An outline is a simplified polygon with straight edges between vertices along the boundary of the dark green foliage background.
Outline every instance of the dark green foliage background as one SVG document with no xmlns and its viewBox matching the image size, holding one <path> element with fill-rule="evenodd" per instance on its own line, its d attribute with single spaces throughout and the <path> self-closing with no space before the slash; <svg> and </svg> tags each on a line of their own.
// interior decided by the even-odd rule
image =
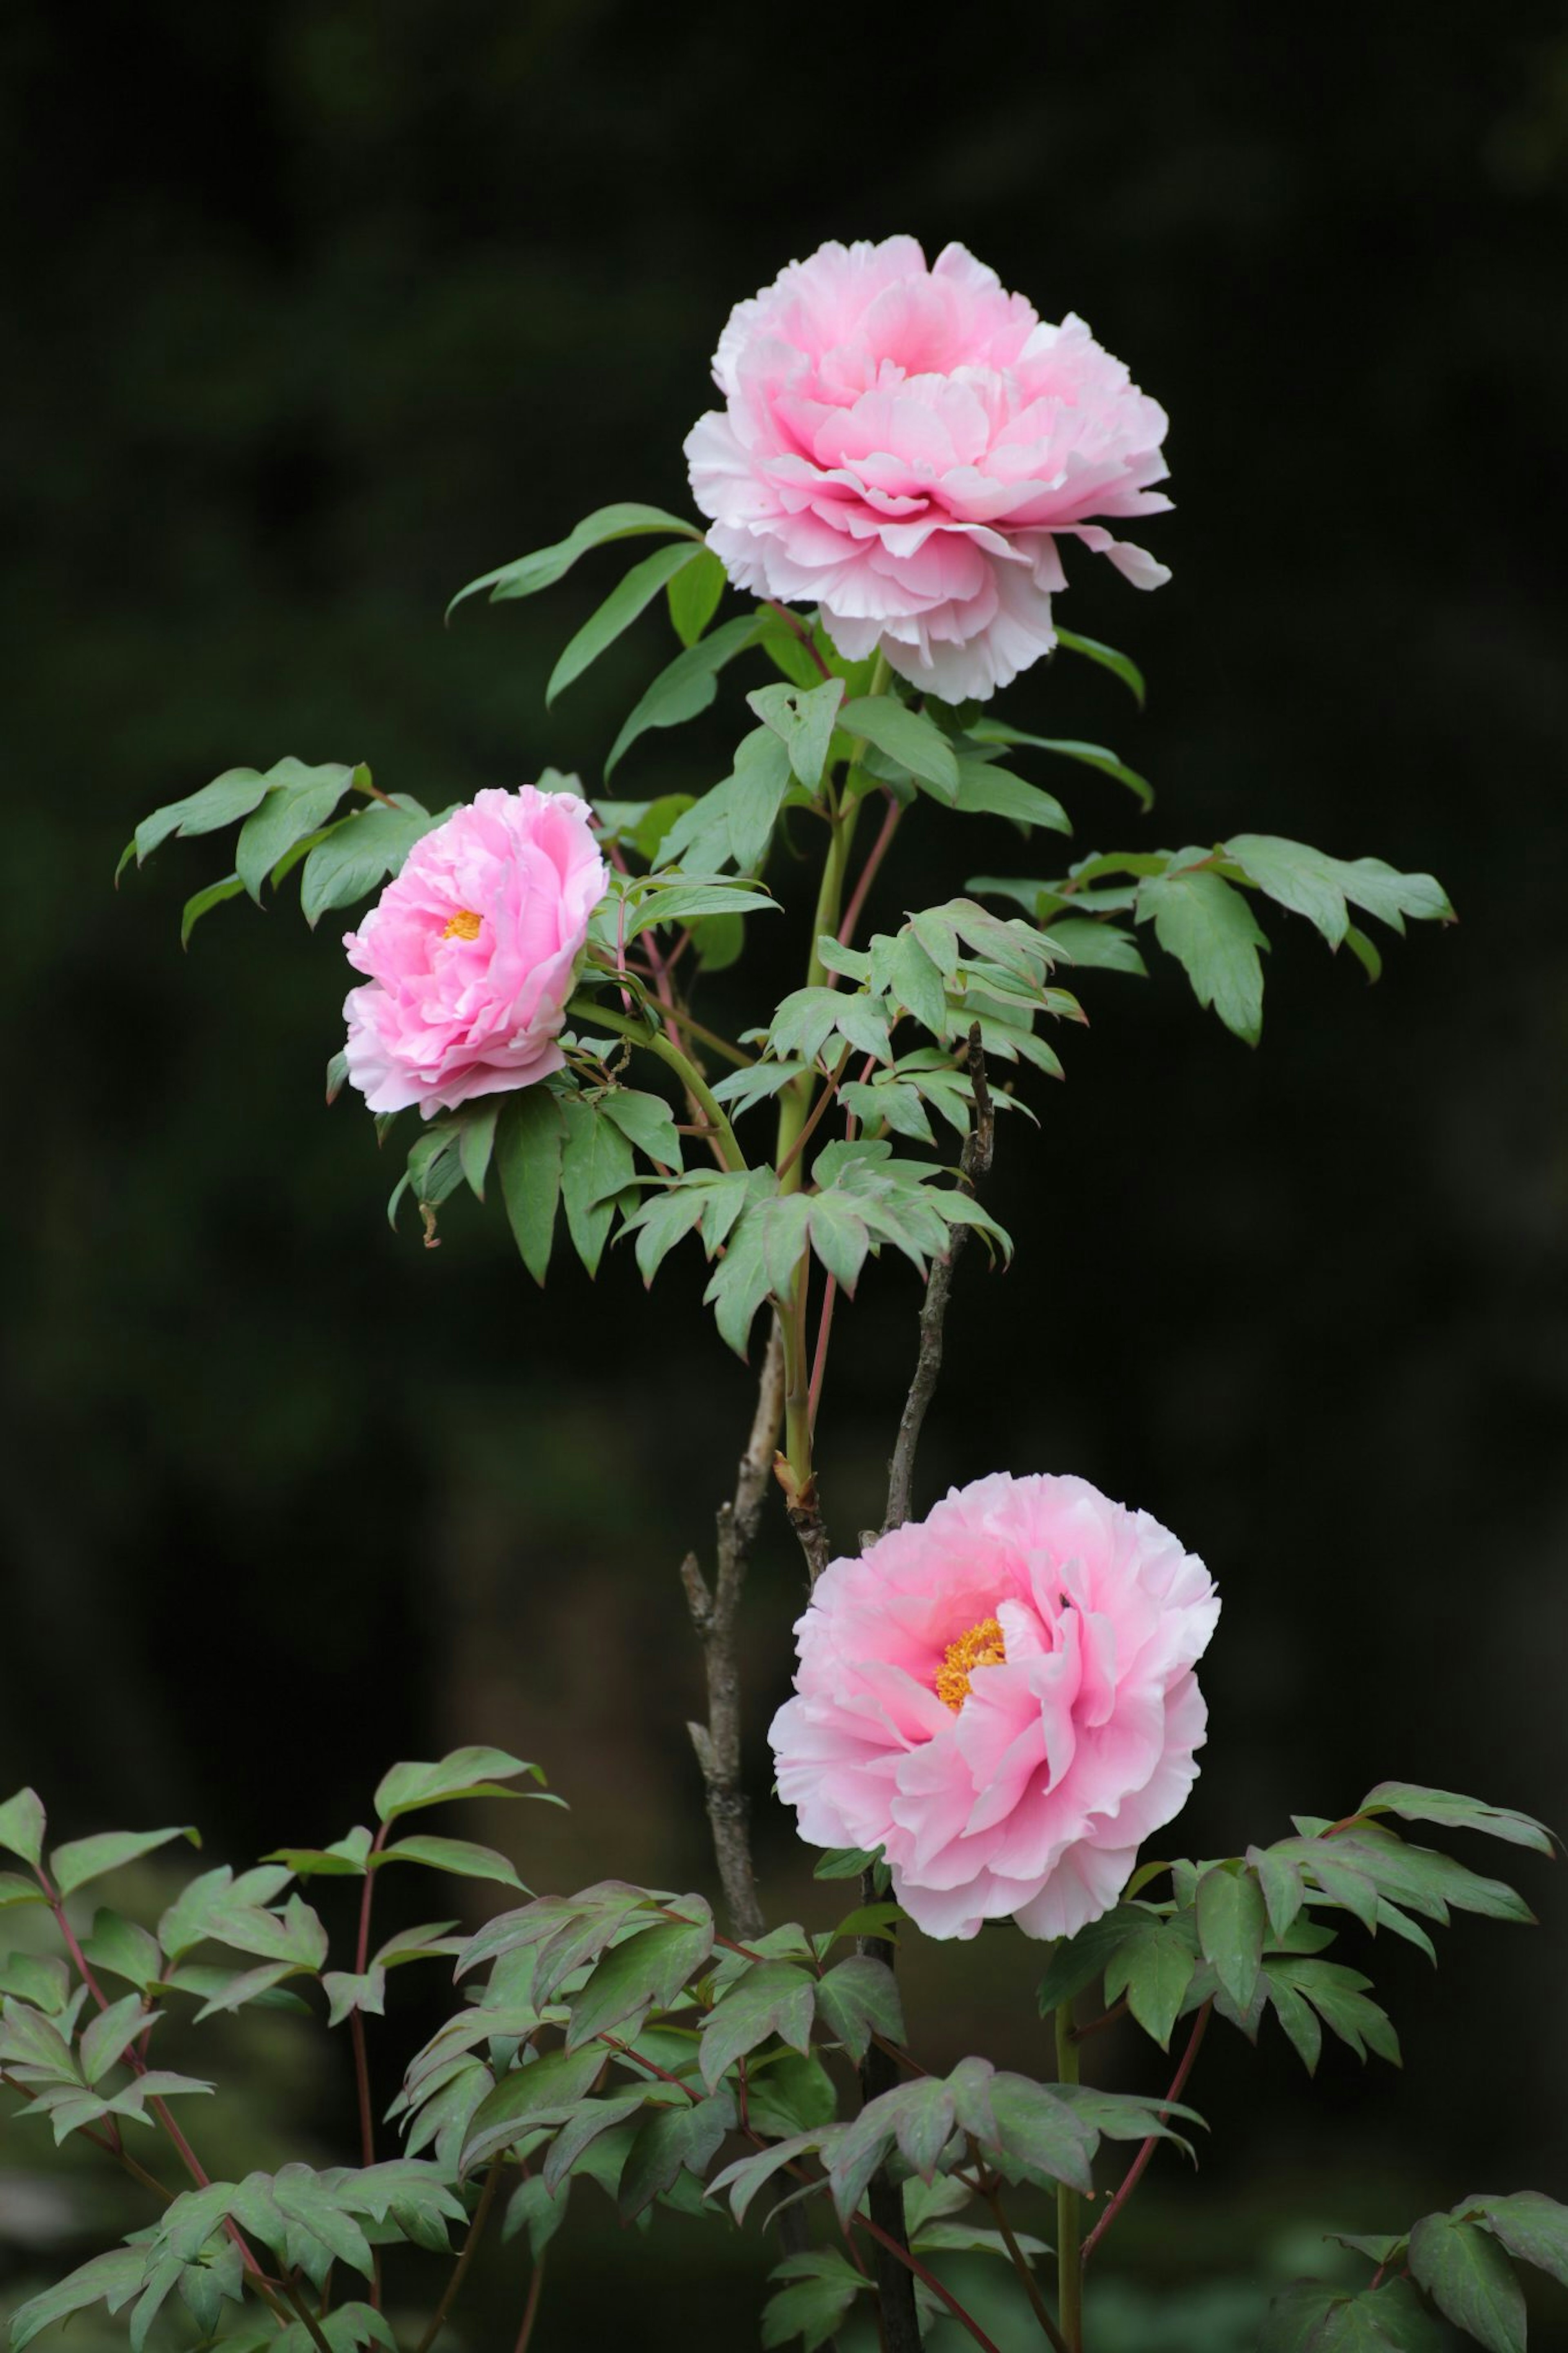
<svg viewBox="0 0 1568 2353">
<path fill-rule="evenodd" d="M 1056 776 L 1086 849 L 1268 829 L 1441 876 L 1462 922 L 1392 946 L 1381 987 L 1280 922 L 1258 1055 L 1195 1010 L 1179 976 L 1093 976 L 1038 1138 L 1007 1126 L 993 1205 L 1024 1246 L 1009 1277 L 963 1266 L 922 1492 L 993 1469 L 1075 1468 L 1167 1519 L 1215 1570 L 1226 1609 L 1206 1678 L 1214 1741 L 1184 1843 L 1223 1852 L 1392 1774 L 1481 1792 L 1564 1823 L 1564 1047 L 1561 434 L 1568 43 L 1551 6 L 1278 17 L 1238 6 L 985 13 L 929 54 L 871 23 L 574 1 L 216 9 L 111 7 L 89 52 L 67 11 L 20 10 L 0 30 L 0 114 L 13 219 L 7 486 L 6 1186 L 2 1786 L 43 1785 L 61 1831 L 200 1816 L 213 1861 L 342 1831 L 389 1758 L 486 1739 L 544 1758 L 575 1813 L 499 1823 L 535 1886 L 616 1873 L 679 1886 L 708 1868 L 684 1732 L 696 1668 L 673 1568 L 722 1492 L 747 1406 L 678 1258 L 646 1310 L 627 1250 L 588 1287 L 564 1257 L 542 1299 L 520 1271 L 500 1219 L 452 1203 L 436 1254 L 382 1220 L 392 1169 L 353 1103 L 320 1103 L 346 976 L 329 926 L 225 908 L 178 953 L 178 903 L 223 868 L 217 845 L 172 845 L 113 897 L 108 877 L 135 818 L 234 763 L 360 758 L 433 807 L 557 763 L 594 778 L 627 703 L 668 651 L 652 620 L 545 715 L 542 688 L 559 648 L 615 578 L 617 550 L 536 603 L 439 621 L 452 590 L 615 497 L 687 505 L 680 450 L 728 306 L 828 235 L 960 237 L 1051 316 L 1075 305 L 1170 409 L 1176 514 L 1148 535 L 1177 579 L 1151 599 L 1079 558 L 1063 618 L 1130 649 L 1152 676 L 1148 717 L 1082 665 L 1030 676 L 1007 716 L 1111 742 L 1160 788 L 1154 818 L 1087 772 Z M 1405 1947 L 1373 1958 L 1405 2033 L 1410 2077 L 1210 2047 L 1195 2093 L 1218 2130 L 1199 2186 L 1163 2164 L 1124 2243 L 1148 2285 L 1311 2263 L 1279 2218 L 1389 2230 L 1482 2180 L 1560 2195 L 1561 1943 L 1466 1922 L 1432 1978 Z M 913 1340 L 913 1280 L 889 1262 L 841 1328 L 823 1447 L 829 1522 L 845 1539 L 871 1517 Z M 773 1905 L 816 1904 L 761 1764 L 798 1569 L 775 1525 L 751 1611 L 762 1852 Z M 902 833 L 879 900 L 885 916 L 1021 860 L 1007 828 L 922 810 Z M 561 2284 L 544 2346 L 584 2342 L 606 2262 L 624 2255 L 653 2343 L 684 2308 L 657 2249 L 612 2238 Z M 711 783 L 742 722 L 733 681 L 712 719 L 631 755 L 626 792 Z M 965 1956 L 930 1954 L 911 1976 L 938 2058 L 996 2037 Z"/>
</svg>

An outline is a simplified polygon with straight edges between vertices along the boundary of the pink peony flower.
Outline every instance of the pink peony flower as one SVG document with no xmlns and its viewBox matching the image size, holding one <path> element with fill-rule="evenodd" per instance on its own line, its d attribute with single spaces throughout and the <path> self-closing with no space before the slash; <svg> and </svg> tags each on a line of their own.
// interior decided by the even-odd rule
<svg viewBox="0 0 1568 2353">
<path fill-rule="evenodd" d="M 524 786 L 516 792 L 487 789 L 420 839 L 359 928 L 343 938 L 351 964 L 369 977 L 346 998 L 348 1077 L 377 1113 L 417 1104 L 426 1119 L 475 1097 L 535 1083 L 563 1064 L 557 1042 L 592 915 L 608 883 L 585 803 L 575 796 Z"/>
<path fill-rule="evenodd" d="M 1165 416 L 1075 316 L 1049 325 L 960 245 L 949 245 L 930 269 L 915 238 L 897 236 L 879 244 L 826 245 L 731 313 L 713 362 L 726 409 L 703 416 L 685 442 L 695 501 L 713 522 L 707 538 L 737 586 L 767 598 L 818 604 L 839 650 L 856 659 L 879 649 L 900 675 L 948 702 L 988 697 L 1054 646 L 1050 593 L 1066 586 L 1055 538 L 1068 533 L 1106 554 L 1139 587 L 1162 585 L 1168 569 L 1090 519 L 1142 516 L 1163 510 Z"/>
<path fill-rule="evenodd" d="M 799 1621 L 796 1690 L 770 1726 L 780 1795 L 797 1809 L 801 1836 L 816 1845 L 883 1849 L 899 1901 L 931 1936 L 973 1937 L 984 1919 L 1010 1915 L 1033 1937 L 1068 1936 L 1112 1907 L 1131 1873 L 1139 1843 L 1179 1810 L 1194 1781 L 1207 1716 L 1193 1670 L 1215 1628 L 1220 1605 L 1206 1569 L 1152 1517 L 1113 1503 L 1078 1477 L 994 1475 L 952 1492 L 926 1518 L 883 1535 L 860 1557 L 830 1564 Z"/>
</svg>

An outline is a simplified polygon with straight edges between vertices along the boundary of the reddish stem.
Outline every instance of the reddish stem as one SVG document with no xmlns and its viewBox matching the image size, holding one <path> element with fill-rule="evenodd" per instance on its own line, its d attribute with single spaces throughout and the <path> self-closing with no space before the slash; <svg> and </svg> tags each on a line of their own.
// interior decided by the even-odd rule
<svg viewBox="0 0 1568 2353">
<path fill-rule="evenodd" d="M 763 599 L 764 606 L 781 619 L 790 631 L 803 645 L 816 664 L 825 681 L 831 680 L 834 674 L 816 646 L 811 634 L 790 609 L 774 599 Z"/>
<path fill-rule="evenodd" d="M 846 912 L 837 934 L 840 944 L 847 946 L 851 943 L 866 901 L 902 815 L 902 804 L 889 793 L 882 825 L 868 856 Z"/>
<path fill-rule="evenodd" d="M 1079 2042 L 1116 2023 L 1128 2012 L 1129 2005 L 1124 1998 L 1109 2010 L 1082 2025 L 1073 2027 L 1072 2041 Z"/>
<path fill-rule="evenodd" d="M 535 2261 L 514 2353 L 528 2353 L 543 2284 L 544 2272 L 543 2257 Z"/>
<path fill-rule="evenodd" d="M 865 2231 L 886 2248 L 933 2293 L 944 2302 L 953 2316 L 985 2353 L 999 2353 L 999 2348 L 953 2295 L 915 2255 L 899 2243 L 864 2211 L 857 2211 L 852 2219 L 853 2224 Z"/>
<path fill-rule="evenodd" d="M 837 1279 L 829 1273 L 826 1281 L 816 1344 L 808 1392 L 808 1413 L 811 1428 L 815 1430 L 824 1378 L 834 1309 L 837 1292 Z"/>
<path fill-rule="evenodd" d="M 853 1050 L 847 1047 L 836 1070 L 825 1074 L 826 1085 L 794 1143 L 778 1164 L 775 1173 L 781 1178 L 799 1157 L 814 1132 L 837 1097 L 837 1086 Z"/>
<path fill-rule="evenodd" d="M 1085 2263 L 1131 2197 L 1151 2160 L 1157 2144 L 1157 2137 L 1152 2136 L 1142 2144 L 1121 2184 L 1082 2246 L 1081 2259 Z M 1212 2000 L 1204 2002 L 1198 2012 L 1188 2043 L 1159 2113 L 1162 2119 L 1184 2088 L 1200 2048 L 1213 2007 Z"/>
</svg>

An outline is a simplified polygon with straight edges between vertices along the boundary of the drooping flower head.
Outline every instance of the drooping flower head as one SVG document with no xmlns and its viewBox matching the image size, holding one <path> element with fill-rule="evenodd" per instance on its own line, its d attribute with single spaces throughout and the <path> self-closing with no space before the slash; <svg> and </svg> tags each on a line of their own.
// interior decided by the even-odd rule
<svg viewBox="0 0 1568 2353">
<path fill-rule="evenodd" d="M 582 798 L 525 786 L 517 792 L 487 789 L 420 839 L 359 928 L 343 938 L 350 963 L 368 979 L 346 998 L 348 1077 L 377 1113 L 416 1105 L 426 1118 L 476 1097 L 535 1083 L 563 1064 L 557 1040 L 595 908 L 609 880 Z"/>
<path fill-rule="evenodd" d="M 1068 1936 L 1114 1905 L 1132 1870 L 1139 1843 L 1179 1810 L 1194 1781 L 1207 1715 L 1193 1669 L 1213 1633 L 1220 1604 L 1205 1567 L 1151 1516 L 1114 1503 L 1078 1477 L 994 1475 L 951 1493 L 926 1518 L 883 1535 L 859 1558 L 831 1563 L 797 1625 L 796 1690 L 770 1726 L 780 1795 L 797 1809 L 801 1836 L 815 1845 L 883 1850 L 897 1897 L 921 1928 L 938 1937 L 973 1937 L 984 1919 L 1010 1915 L 1032 1937 Z"/>
<path fill-rule="evenodd" d="M 900 674 L 948 702 L 991 695 L 1054 646 L 1050 595 L 1066 586 L 1056 539 L 1071 534 L 1110 557 L 1137 586 L 1160 586 L 1169 571 L 1094 519 L 1140 517 L 1163 510 L 1164 414 L 1075 315 L 1050 325 L 960 245 L 949 245 L 929 269 L 916 239 L 897 236 L 879 243 L 828 244 L 732 311 L 715 354 L 714 375 L 727 405 L 701 417 L 685 444 L 696 502 L 713 522 L 708 539 L 739 587 L 781 601 L 818 603 L 839 650 L 856 659 L 880 649 Z"/>
</svg>

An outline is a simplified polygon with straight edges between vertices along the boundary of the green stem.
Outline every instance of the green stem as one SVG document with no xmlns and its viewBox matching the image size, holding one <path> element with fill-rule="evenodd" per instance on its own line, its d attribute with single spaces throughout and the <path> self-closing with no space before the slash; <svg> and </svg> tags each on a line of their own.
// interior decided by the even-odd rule
<svg viewBox="0 0 1568 2353">
<path fill-rule="evenodd" d="M 748 1166 L 724 1111 L 690 1060 L 660 1031 L 596 1001 L 583 1010 L 582 1018 L 627 1039 L 657 1056 L 677 1075 L 711 1127 L 728 1169 L 743 1173 Z"/>
<path fill-rule="evenodd" d="M 1081 2265 L 1079 2193 L 1065 2183 L 1058 2184 L 1057 2196 L 1059 2330 L 1068 2353 L 1082 2353 Z M 1070 2000 L 1058 2005 L 1055 2016 L 1056 2046 L 1058 2081 L 1076 2084 L 1079 2076 L 1079 2045 L 1074 2032 L 1073 2004 Z"/>
</svg>

